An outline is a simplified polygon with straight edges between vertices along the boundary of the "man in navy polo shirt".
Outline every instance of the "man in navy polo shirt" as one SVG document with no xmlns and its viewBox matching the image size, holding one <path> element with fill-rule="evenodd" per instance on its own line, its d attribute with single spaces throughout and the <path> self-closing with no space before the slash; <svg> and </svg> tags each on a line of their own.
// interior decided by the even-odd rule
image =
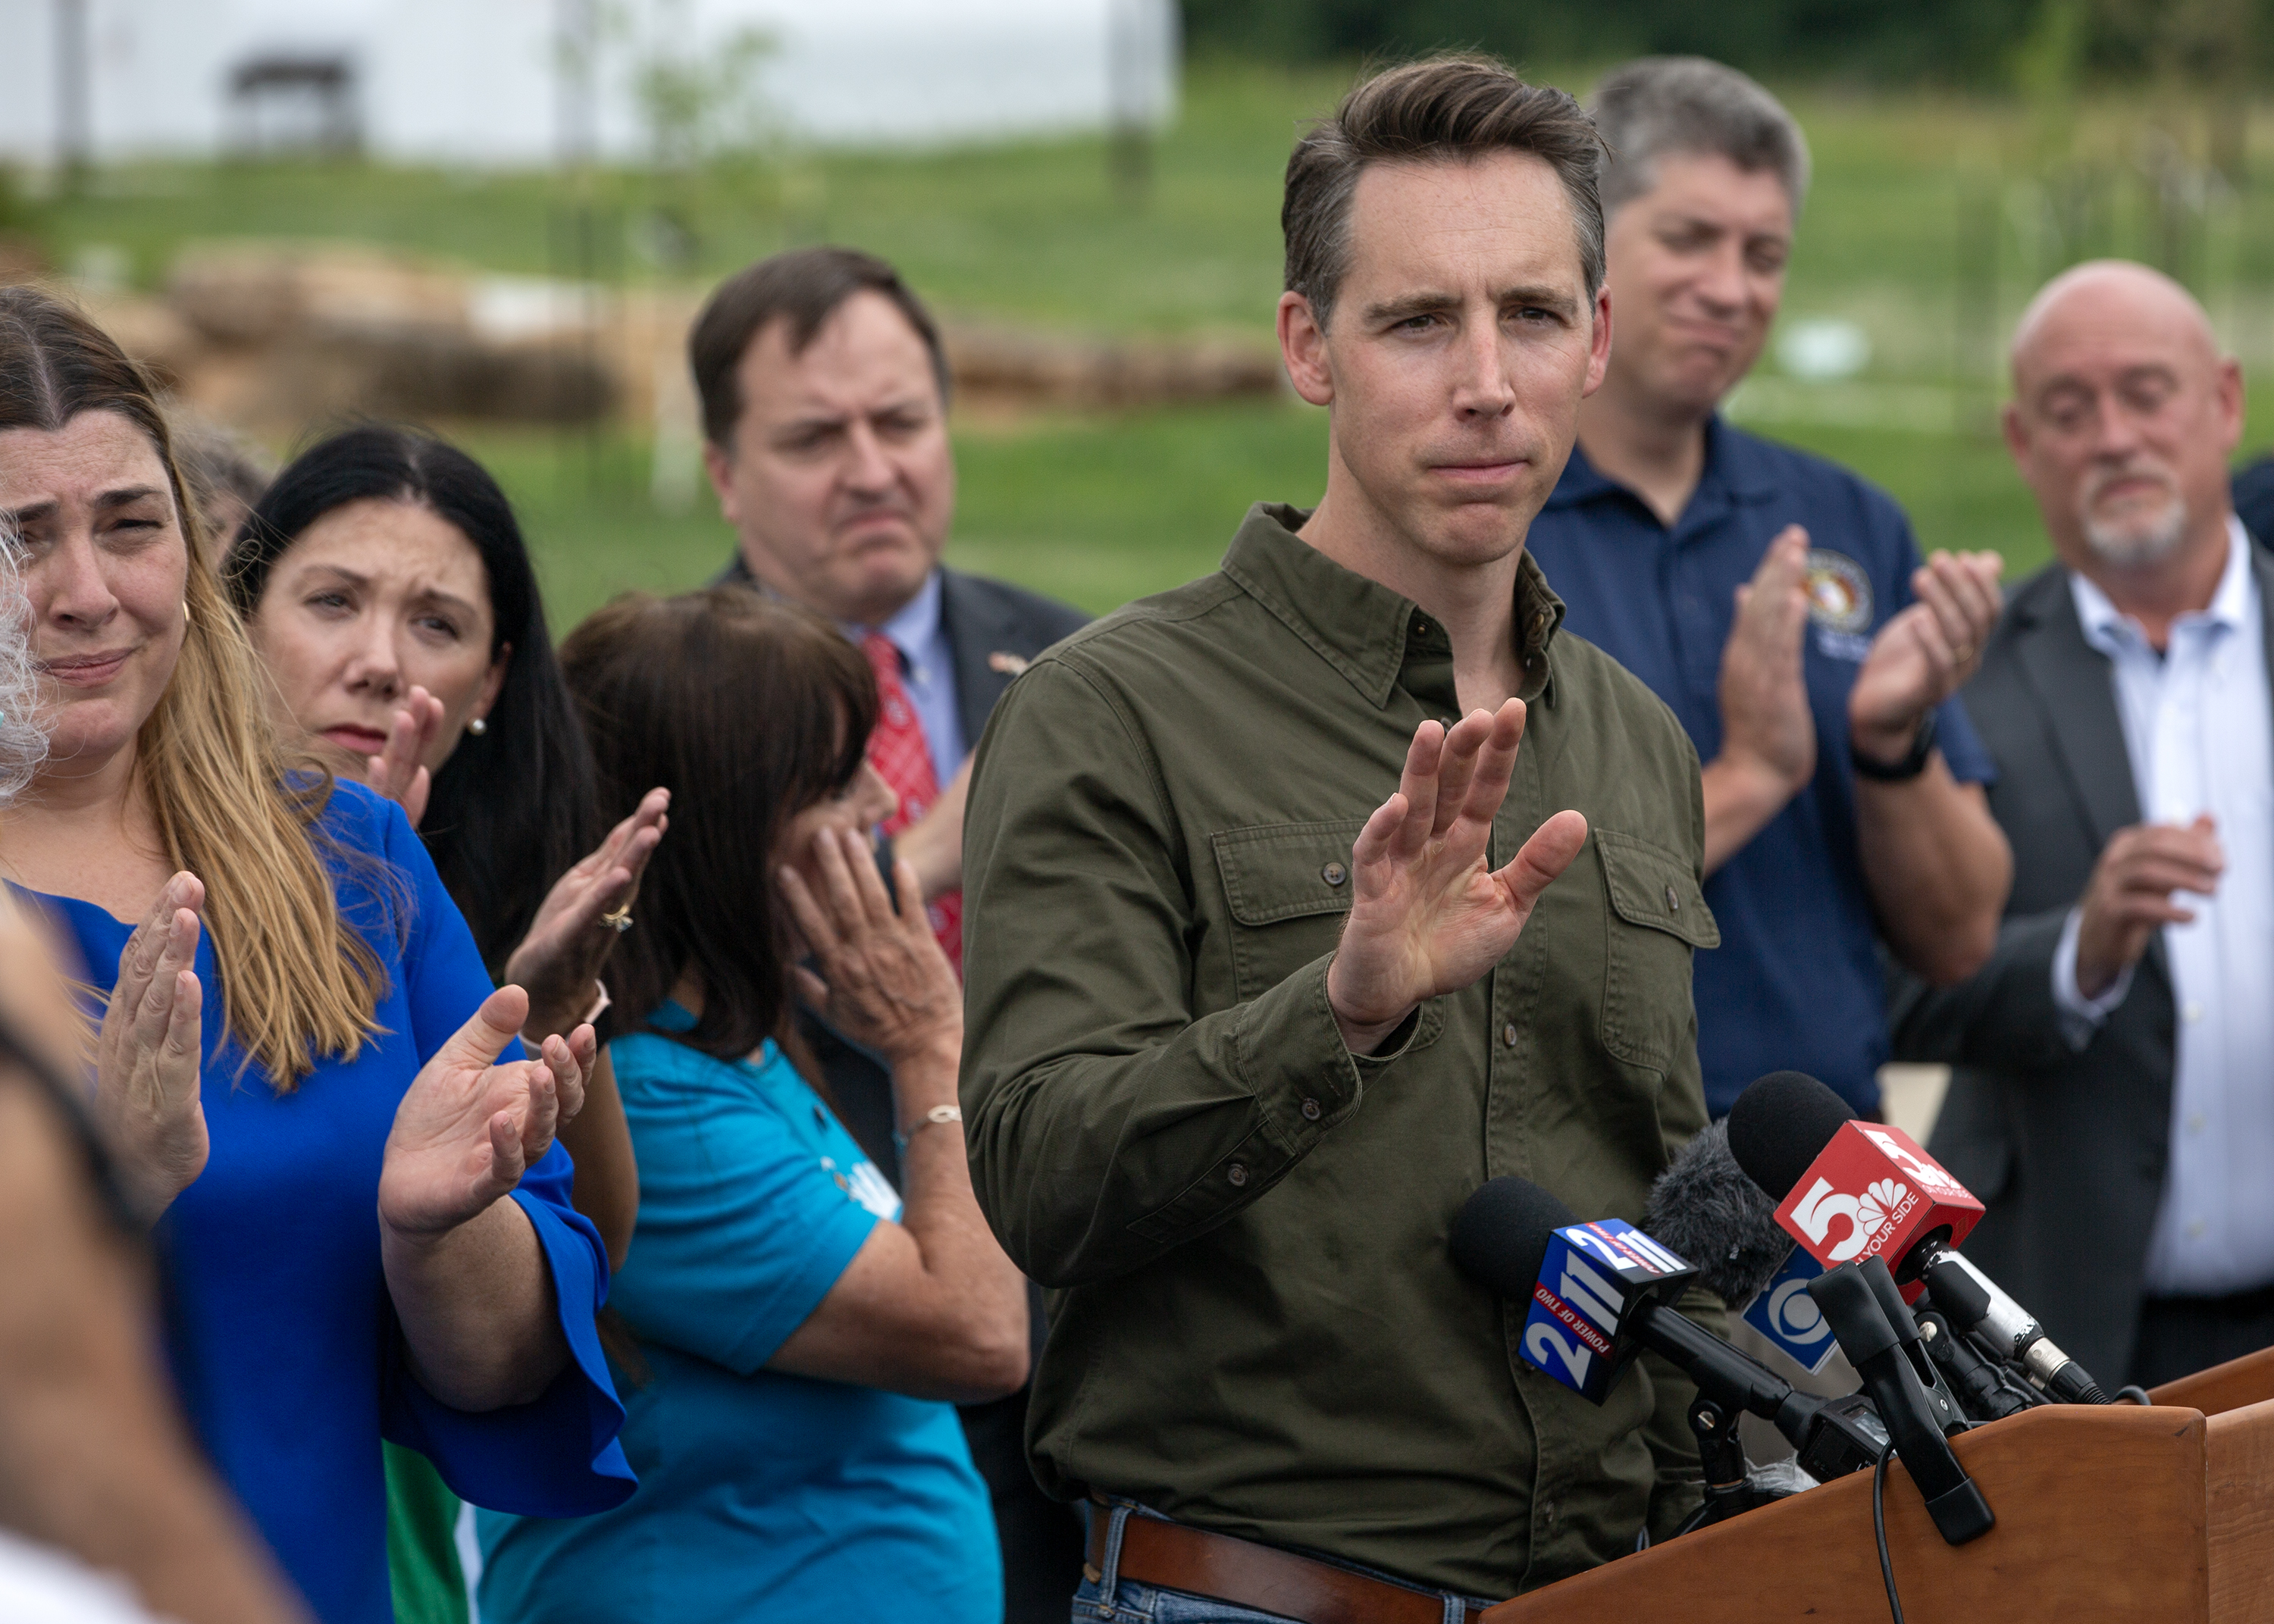
<svg viewBox="0 0 2274 1624">
<path fill-rule="evenodd" d="M 1593 111 L 1613 154 L 1603 179 L 1615 336 L 1608 377 L 1583 409 L 1578 443 L 1527 545 L 1568 608 L 1567 626 L 1625 664 L 1675 710 L 1704 762 L 1706 891 L 1724 944 L 1695 959 L 1694 988 L 1706 1101 L 1718 1116 L 1756 1075 L 1788 1066 L 1822 1078 L 1864 1113 L 1878 1109 L 1877 1071 L 1889 1050 L 1878 941 L 1931 982 L 1962 980 L 1988 957 L 2012 878 L 2011 851 L 1985 805 L 1990 762 L 1953 694 L 1973 672 L 2001 605 L 1996 554 L 1937 555 L 1923 567 L 1907 518 L 1890 498 L 1845 469 L 1731 428 L 1716 410 L 1759 355 L 1778 304 L 1808 162 L 1803 138 L 1781 104 L 1743 74 L 1700 58 L 1645 58 L 1617 69 L 1599 86 Z"/>
</svg>

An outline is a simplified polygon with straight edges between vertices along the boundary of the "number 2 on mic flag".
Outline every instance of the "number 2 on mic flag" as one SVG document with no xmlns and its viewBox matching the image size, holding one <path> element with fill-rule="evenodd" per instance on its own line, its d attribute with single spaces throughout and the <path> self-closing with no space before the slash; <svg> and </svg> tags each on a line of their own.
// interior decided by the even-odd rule
<svg viewBox="0 0 2274 1624">
<path fill-rule="evenodd" d="M 1808 1282 L 1824 1273 L 1824 1267 L 1803 1247 L 1796 1246 L 1784 1265 L 1744 1312 L 1742 1318 L 1802 1369 L 1812 1374 L 1822 1370 L 1836 1350 L 1836 1342 L 1817 1304 L 1806 1289 Z"/>
<path fill-rule="evenodd" d="M 1592 1402 L 1600 1404 L 1633 1353 L 1635 1343 L 1618 1335 L 1623 1321 L 1643 1303 L 1677 1297 L 1695 1269 L 1644 1232 L 1620 1220 L 1608 1219 L 1554 1230 L 1530 1303 L 1519 1345 L 1525 1361 Z"/>
</svg>

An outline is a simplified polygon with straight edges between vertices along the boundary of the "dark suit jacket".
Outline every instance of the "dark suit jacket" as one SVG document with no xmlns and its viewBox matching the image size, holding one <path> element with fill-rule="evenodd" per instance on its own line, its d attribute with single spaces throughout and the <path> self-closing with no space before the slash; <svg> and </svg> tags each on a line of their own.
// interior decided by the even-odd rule
<svg viewBox="0 0 2274 1624">
<path fill-rule="evenodd" d="M 975 748 L 998 701 L 1026 662 L 1088 623 L 1088 617 L 1065 604 L 1003 583 L 942 567 L 941 618 L 953 652 L 959 717 L 967 748 Z M 800 1031 L 812 1049 L 834 1097 L 832 1101 L 848 1131 L 897 1190 L 900 1183 L 889 1074 L 880 1062 L 802 1011 Z M 711 584 L 757 584 L 739 551 Z"/>
<path fill-rule="evenodd" d="M 1989 1209 L 1962 1250 L 2043 1321 L 2051 1336 L 2109 1388 L 2126 1380 L 2137 1327 L 2146 1252 L 2167 1169 L 2174 1058 L 2174 1004 L 2161 934 L 2152 938 L 2127 996 L 2082 1053 L 2067 1046 L 2052 992 L 2052 962 L 2069 909 L 2080 900 L 2099 853 L 2113 832 L 2141 819 L 2109 662 L 2085 642 L 2064 570 L 2053 566 L 2016 590 L 1963 699 L 1999 769 L 1989 802 L 2014 853 L 2014 884 L 1992 958 L 1968 981 L 1938 991 L 1906 977 L 1894 985 L 1894 1053 L 1899 1059 L 1951 1063 L 1954 1076 L 1929 1148 Z M 2250 557 L 2262 604 L 2274 620 L 2274 556 L 2255 547 Z"/>
<path fill-rule="evenodd" d="M 1025 663 L 1089 622 L 1086 614 L 1056 600 L 989 578 L 942 568 L 941 620 L 953 654 L 959 718 L 967 749 L 975 748 L 997 702 Z M 711 584 L 757 584 L 739 553 Z"/>
</svg>

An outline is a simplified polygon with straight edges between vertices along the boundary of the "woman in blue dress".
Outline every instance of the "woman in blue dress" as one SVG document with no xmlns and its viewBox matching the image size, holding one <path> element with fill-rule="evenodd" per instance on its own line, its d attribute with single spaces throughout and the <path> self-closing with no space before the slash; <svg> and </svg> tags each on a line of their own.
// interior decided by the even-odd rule
<svg viewBox="0 0 2274 1624">
<path fill-rule="evenodd" d="M 593 1327 L 607 1272 L 597 1234 L 569 1206 L 570 1167 L 553 1134 L 578 1105 L 595 1042 L 589 1026 L 519 1058 L 526 995 L 491 988 L 471 936 L 398 807 L 284 756 L 266 718 L 251 650 L 216 584 L 146 380 L 100 329 L 54 298 L 21 288 L 0 290 L 0 510 L 21 534 L 34 651 L 46 678 L 51 751 L 28 793 L 0 819 L 0 874 L 47 904 L 78 941 L 88 979 L 107 993 L 94 1107 L 131 1194 L 151 1221 L 168 1287 L 168 1352 L 193 1429 L 295 1583 L 327 1624 L 384 1624 L 389 1616 L 380 1436 L 421 1448 L 467 1498 L 547 1515 L 578 1515 L 618 1503 L 633 1485 L 613 1438 L 622 1419 Z"/>
<path fill-rule="evenodd" d="M 639 1217 L 613 1304 L 636 1344 L 620 1348 L 629 1414 L 622 1438 L 642 1486 L 621 1507 L 578 1522 L 482 1514 L 484 1624 L 601 1624 L 667 1618 L 676 1624 L 833 1624 L 844 1619 L 923 1619 L 929 1624 L 1000 1624 L 1004 1598 L 992 1512 L 953 1405 L 1015 1391 L 1027 1371 L 1025 1284 L 989 1230 L 971 1189 L 956 1098 L 961 995 L 904 861 L 893 903 L 871 853 L 871 831 L 895 803 L 863 754 L 878 702 L 867 661 L 833 625 L 734 586 L 672 599 L 624 598 L 599 612 L 562 644 L 562 667 L 584 711 L 609 812 L 626 809 L 652 784 L 672 791 L 673 828 L 643 882 L 639 923 L 611 963 L 620 1022 L 610 1046 L 641 1171 Z M 801 992 L 890 1068 L 904 1150 L 904 1206 L 799 1066 L 792 1014 Z"/>
<path fill-rule="evenodd" d="M 529 1048 L 593 1019 L 608 997 L 599 976 L 630 914 L 639 876 L 666 827 L 667 796 L 656 790 L 601 840 L 590 749 L 553 653 L 535 571 L 510 502 L 486 470 L 457 447 L 408 428 L 367 422 L 301 451 L 256 500 L 230 552 L 222 579 L 262 661 L 278 727 L 354 779 L 400 803 L 470 927 L 491 974 L 530 993 Z M 468 1590 L 456 1545 L 461 1506 L 422 1456 L 390 1445 L 387 1455 L 395 1624 L 468 1624 Z M 606 1047 L 588 1076 L 584 1109 L 560 1133 L 576 1164 L 575 1203 L 601 1233 L 612 1267 L 621 1267 L 637 1210 L 637 1169 Z"/>
</svg>

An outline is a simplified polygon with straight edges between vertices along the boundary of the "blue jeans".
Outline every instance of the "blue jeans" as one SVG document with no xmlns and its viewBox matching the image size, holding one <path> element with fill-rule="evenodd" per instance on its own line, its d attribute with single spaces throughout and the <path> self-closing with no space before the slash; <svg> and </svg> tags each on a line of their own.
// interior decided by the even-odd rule
<svg viewBox="0 0 2274 1624">
<path fill-rule="evenodd" d="M 1089 1517 L 1110 1516 L 1101 1577 L 1094 1582 L 1086 1577 L 1073 1598 L 1070 1624 L 1303 1624 L 1284 1617 L 1184 1592 L 1163 1589 L 1121 1578 L 1118 1574 L 1123 1528 L 1132 1515 L 1156 1518 L 1160 1515 L 1126 1500 L 1115 1500 L 1110 1507 L 1088 1502 L 1083 1508 Z M 1463 1624 L 1464 1598 L 1444 1595 L 1446 1624 Z M 1490 1604 L 1472 1598 L 1466 1607 L 1480 1609 Z"/>
</svg>

